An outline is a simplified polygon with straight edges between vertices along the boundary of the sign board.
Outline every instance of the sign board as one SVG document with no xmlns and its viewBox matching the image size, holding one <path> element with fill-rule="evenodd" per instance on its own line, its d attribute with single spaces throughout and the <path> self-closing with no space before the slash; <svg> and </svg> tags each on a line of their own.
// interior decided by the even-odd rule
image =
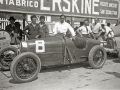
<svg viewBox="0 0 120 90">
<path fill-rule="evenodd" d="M 119 6 L 118 1 L 110 0 L 0 0 L 0 11 L 22 13 L 27 13 L 40 14 L 44 14 L 57 15 L 64 14 L 69 16 L 88 17 L 95 17 L 104 18 L 117 19 L 118 17 L 118 10 Z"/>
<path fill-rule="evenodd" d="M 45 22 L 51 22 L 51 16 L 48 16 L 44 15 L 45 17 Z M 31 15 L 27 15 L 27 21 L 30 22 L 31 22 Z M 40 16 L 42 15 L 36 15 L 37 19 L 37 22 L 40 22 Z"/>
</svg>

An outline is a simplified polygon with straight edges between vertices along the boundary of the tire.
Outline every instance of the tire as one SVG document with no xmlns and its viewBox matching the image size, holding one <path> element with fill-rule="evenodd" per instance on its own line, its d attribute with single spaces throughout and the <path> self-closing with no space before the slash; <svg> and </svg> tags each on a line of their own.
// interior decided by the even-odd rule
<svg viewBox="0 0 120 90">
<path fill-rule="evenodd" d="M 10 68 L 11 62 L 12 62 L 14 57 L 17 56 L 17 48 L 13 46 L 9 46 L 7 47 L 6 47 L 0 50 L 0 62 L 1 70 L 2 70 L 6 71 L 7 69 L 7 71 L 11 69 Z M 13 52 L 10 52 L 11 51 Z M 6 53 L 8 54 L 5 54 Z M 12 53 L 13 53 L 13 54 L 12 55 Z M 13 57 L 13 55 L 14 55 L 14 56 Z M 8 59 L 9 59 L 9 60 L 8 61 Z"/>
<path fill-rule="evenodd" d="M 120 63 L 120 49 L 118 49 L 118 60 Z"/>
<path fill-rule="evenodd" d="M 114 49 L 116 46 L 116 40 L 113 38 L 107 38 L 106 42 L 107 40 L 107 44 L 106 48 Z"/>
<path fill-rule="evenodd" d="M 16 82 L 24 83 L 27 82 L 35 80 L 37 77 L 37 76 L 41 69 L 41 62 L 39 57 L 35 54 L 31 52 L 26 52 L 21 54 L 17 56 L 16 56 L 11 64 L 10 70 L 11 74 L 11 75 Z M 27 75 L 28 72 L 30 74 L 27 76 L 22 76 L 22 74 L 23 72 L 23 75 Z M 28 60 L 29 58 L 29 62 Z"/>
<path fill-rule="evenodd" d="M 102 68 L 106 61 L 106 57 L 107 58 L 106 52 L 103 47 L 102 47 L 98 45 L 95 46 L 90 50 L 88 60 L 89 60 L 89 64 L 92 68 L 97 69 Z"/>
</svg>

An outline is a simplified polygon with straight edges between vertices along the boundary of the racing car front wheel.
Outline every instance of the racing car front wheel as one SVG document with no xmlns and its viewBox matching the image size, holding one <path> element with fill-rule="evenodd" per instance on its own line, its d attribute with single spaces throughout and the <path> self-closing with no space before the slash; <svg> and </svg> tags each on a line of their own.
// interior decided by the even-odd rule
<svg viewBox="0 0 120 90">
<path fill-rule="evenodd" d="M 24 53 L 23 53 L 14 58 L 13 62 L 11 64 L 10 71 L 13 78 L 16 82 L 21 82 L 22 83 L 31 81 L 36 79 L 39 72 L 40 72 L 41 66 L 41 62 L 39 57 L 35 54 L 31 52 L 26 52 Z"/>
<path fill-rule="evenodd" d="M 90 50 L 88 60 L 89 58 L 89 63 L 92 68 L 97 69 L 102 68 L 106 61 L 107 56 L 106 53 L 106 52 L 103 47 L 102 47 L 98 45 L 95 46 Z"/>
</svg>

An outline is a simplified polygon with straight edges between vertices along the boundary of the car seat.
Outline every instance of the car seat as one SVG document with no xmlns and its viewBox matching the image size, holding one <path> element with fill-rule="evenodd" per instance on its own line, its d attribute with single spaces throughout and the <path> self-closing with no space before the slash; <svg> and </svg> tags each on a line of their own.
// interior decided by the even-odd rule
<svg viewBox="0 0 120 90">
<path fill-rule="evenodd" d="M 82 49 L 86 48 L 86 45 L 87 41 L 86 43 L 87 38 L 83 37 L 76 37 L 75 41 L 74 39 L 73 41 L 76 47 L 80 49 Z"/>
</svg>

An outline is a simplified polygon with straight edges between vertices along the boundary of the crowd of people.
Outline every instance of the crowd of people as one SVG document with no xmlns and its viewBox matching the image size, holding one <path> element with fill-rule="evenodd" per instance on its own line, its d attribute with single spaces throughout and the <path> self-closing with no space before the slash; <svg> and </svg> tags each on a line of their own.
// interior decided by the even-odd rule
<svg viewBox="0 0 120 90">
<path fill-rule="evenodd" d="M 108 38 L 113 38 L 114 36 L 114 32 L 110 26 L 112 25 L 109 23 L 106 24 L 108 25 L 102 24 L 100 23 L 98 18 L 96 18 L 94 19 L 95 23 L 91 24 L 90 22 L 89 24 L 89 19 L 85 19 L 84 21 L 76 31 L 77 35 L 81 37 L 91 38 L 94 39 L 102 41 L 106 40 Z"/>
<path fill-rule="evenodd" d="M 31 39 L 40 38 L 46 38 L 48 36 L 49 32 L 49 30 L 46 24 L 45 23 L 45 16 L 41 16 L 40 18 L 40 22 L 38 23 L 36 23 L 37 18 L 36 15 L 32 15 L 31 18 L 31 23 L 26 26 L 22 31 L 20 28 L 20 23 L 19 22 L 15 22 L 16 19 L 12 16 L 9 18 L 10 24 L 6 26 L 5 30 L 10 34 L 11 38 L 11 45 L 19 44 L 23 37 L 23 35 L 26 35 L 29 40 Z"/>
<path fill-rule="evenodd" d="M 68 31 L 71 35 L 70 38 L 73 39 L 75 39 L 76 34 L 79 37 L 83 37 L 90 38 L 102 41 L 102 40 L 106 40 L 109 37 L 114 37 L 114 33 L 112 29 L 111 27 L 110 29 L 110 23 L 107 23 L 107 25 L 103 24 L 100 23 L 98 18 L 95 19 L 95 23 L 91 24 L 90 22 L 89 24 L 89 19 L 85 19 L 84 22 L 81 22 L 79 28 L 75 30 L 74 30 L 70 24 L 71 23 L 66 22 L 65 19 L 66 21 L 66 16 L 62 14 L 61 16 L 60 14 L 60 21 L 57 23 L 55 25 L 53 29 L 53 35 L 55 35 L 59 33 L 61 33 L 65 35 L 67 35 Z M 37 19 L 36 15 L 32 15 L 31 18 L 31 23 L 26 26 L 22 31 L 20 28 L 20 23 L 18 22 L 14 22 L 17 20 L 12 16 L 9 18 L 10 24 L 6 26 L 5 30 L 11 35 L 11 45 L 18 44 L 22 40 L 22 36 L 23 34 L 27 36 L 29 40 L 30 39 L 41 38 L 45 38 L 49 36 L 49 30 L 45 22 L 45 16 L 40 16 L 39 23 L 36 23 Z M 26 32 L 27 31 L 29 32 Z"/>
</svg>

